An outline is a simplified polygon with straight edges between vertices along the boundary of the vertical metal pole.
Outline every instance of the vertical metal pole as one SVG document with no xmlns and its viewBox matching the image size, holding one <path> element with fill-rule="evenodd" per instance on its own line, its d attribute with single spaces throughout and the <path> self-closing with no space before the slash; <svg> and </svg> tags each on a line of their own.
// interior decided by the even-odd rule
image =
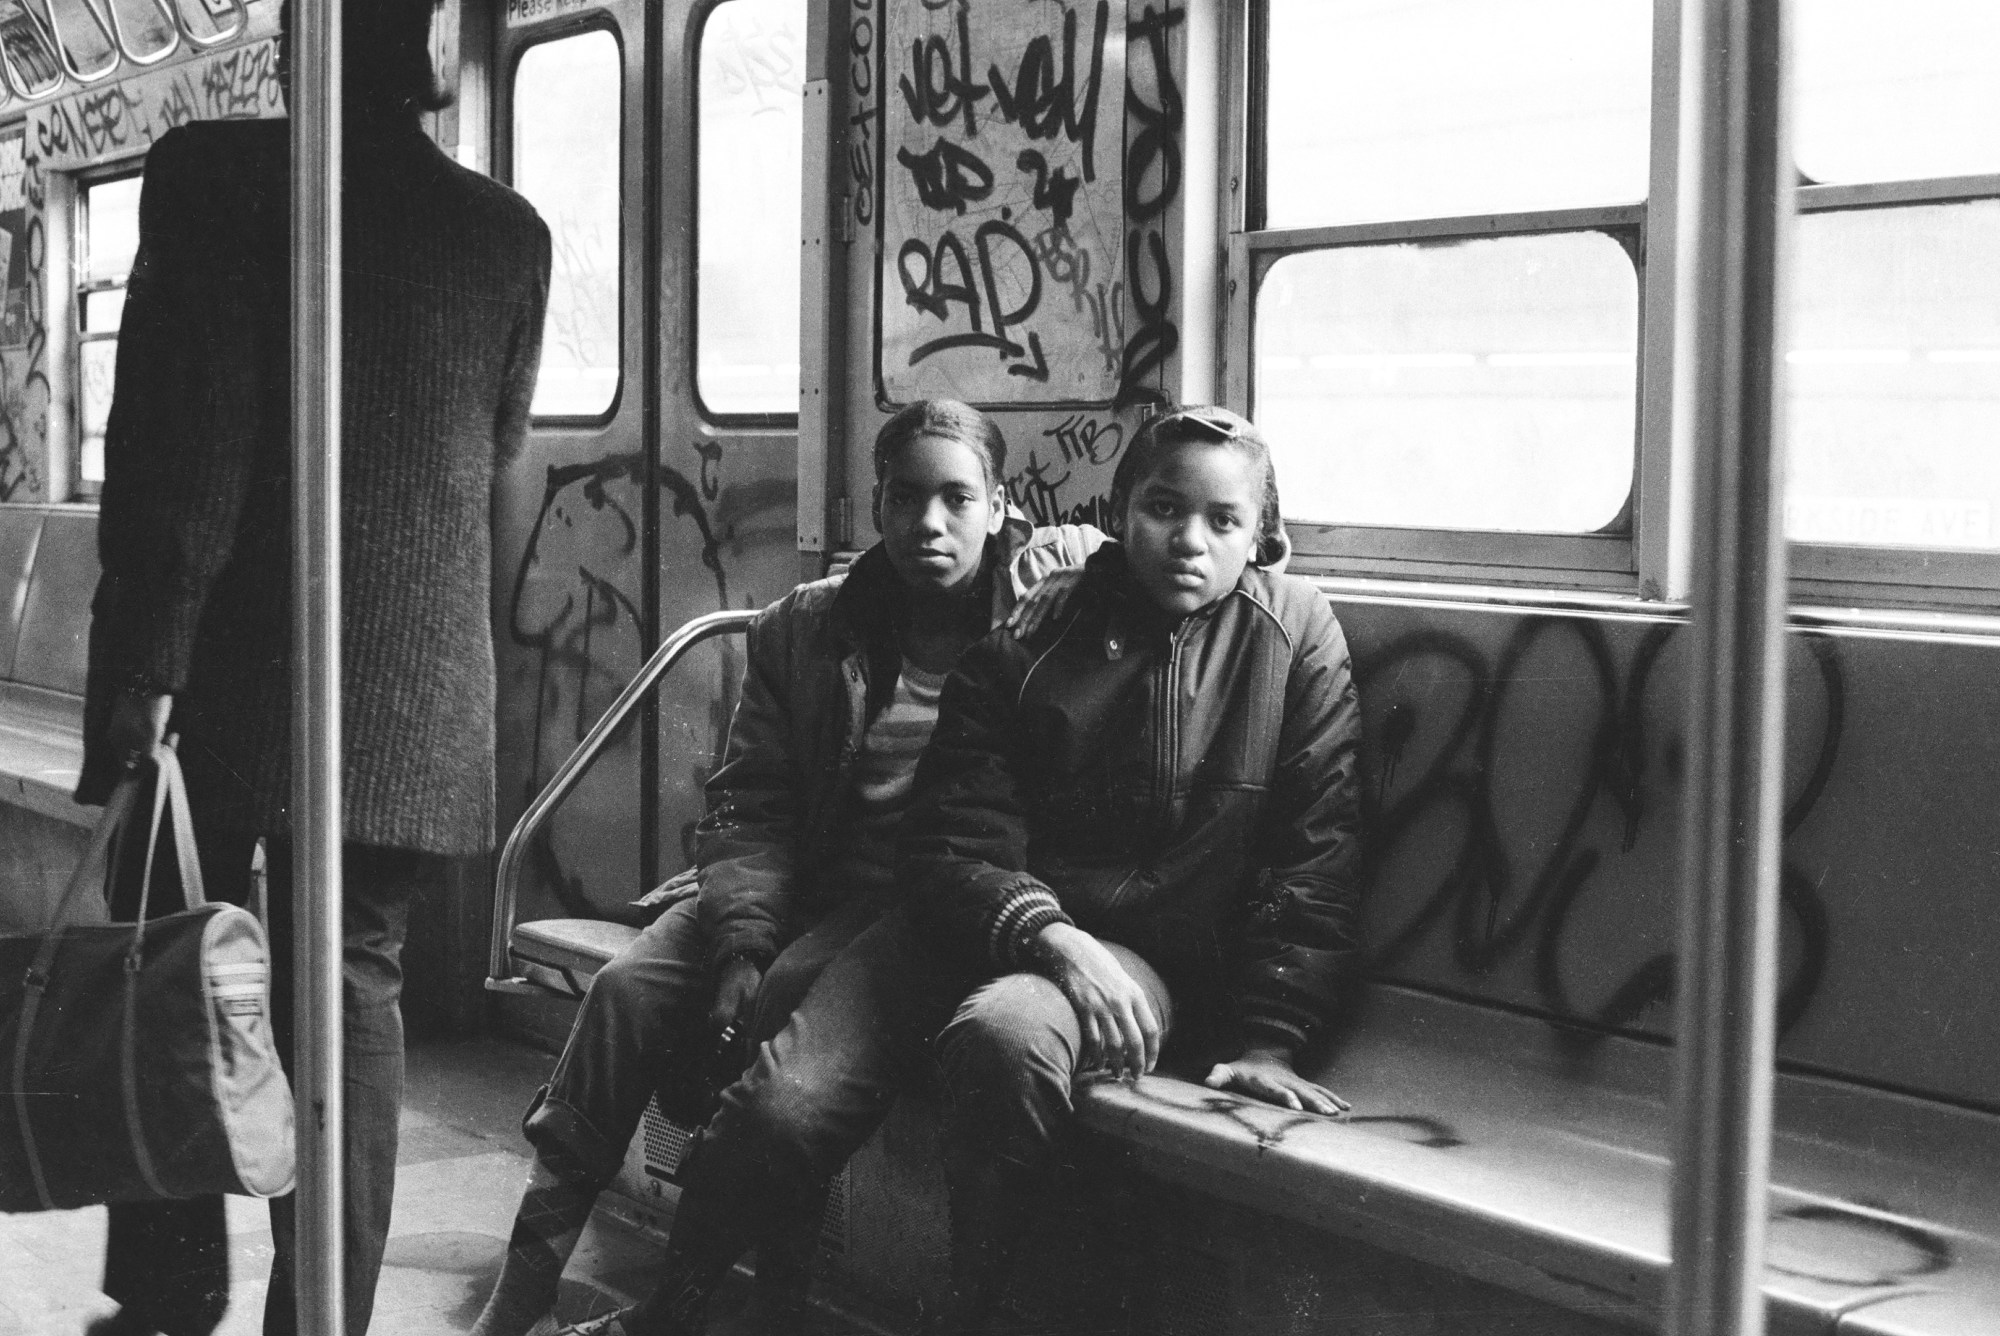
<svg viewBox="0 0 2000 1336">
<path fill-rule="evenodd" d="M 1671 1277 L 1664 1330 L 1674 1336 L 1755 1336 L 1763 1331 L 1762 1291 L 1774 1048 L 1783 756 L 1783 631 L 1787 566 L 1782 527 L 1781 334 L 1794 182 L 1787 125 L 1787 0 L 1689 0 L 1684 9 L 1680 218 L 1683 264 L 1677 290 L 1676 447 L 1694 451 L 1693 625 L 1685 803 Z"/>
<path fill-rule="evenodd" d="M 343 1259 L 342 866 L 340 718 L 341 194 L 341 18 L 339 0 L 296 0 L 291 31 L 293 330 L 292 364 L 294 557 L 292 834 L 294 839 L 295 969 L 294 1076 L 299 1108 L 296 1286 L 298 1329 L 307 1336 L 344 1334 Z"/>
</svg>

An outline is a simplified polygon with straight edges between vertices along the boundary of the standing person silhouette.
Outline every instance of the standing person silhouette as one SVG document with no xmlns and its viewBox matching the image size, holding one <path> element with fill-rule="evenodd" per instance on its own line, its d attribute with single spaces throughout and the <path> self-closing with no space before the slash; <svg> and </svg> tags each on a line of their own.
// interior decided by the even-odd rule
<svg viewBox="0 0 2000 1336">
<path fill-rule="evenodd" d="M 342 530 L 344 831 L 345 1289 L 349 1333 L 367 1330 L 390 1219 L 403 1069 L 400 954 L 411 900 L 441 883 L 450 858 L 486 851 L 493 833 L 494 669 L 490 627 L 492 482 L 523 444 L 539 359 L 551 253 L 548 230 L 525 200 L 447 158 L 422 131 L 420 113 L 443 105 L 428 54 L 434 0 L 345 0 Z M 210 895 L 243 902 L 255 840 L 270 840 L 274 1027 L 288 1067 L 291 1053 L 289 818 L 291 701 L 289 125 L 265 121 L 191 124 L 163 136 L 150 151 L 107 437 L 80 801 L 103 803 L 122 769 L 171 728 L 180 738 Z M 207 1336 L 229 1299 L 228 1243 L 221 1197 L 113 1206 L 104 1290 L 123 1307 L 94 1326 L 94 1336 Z M 268 1334 L 294 1330 L 292 1201 L 271 1203 L 275 1256 L 263 1327 Z"/>
</svg>

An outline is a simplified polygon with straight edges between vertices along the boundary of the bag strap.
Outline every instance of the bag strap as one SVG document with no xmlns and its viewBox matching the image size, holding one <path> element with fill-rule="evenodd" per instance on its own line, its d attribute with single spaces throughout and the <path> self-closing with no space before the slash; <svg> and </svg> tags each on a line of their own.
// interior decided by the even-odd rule
<svg viewBox="0 0 2000 1336">
<path fill-rule="evenodd" d="M 159 830 L 167 807 L 172 807 L 177 858 L 188 908 L 207 904 L 193 835 L 192 820 L 183 777 L 171 737 L 153 750 L 156 779 L 138 914 L 126 957 L 122 1049 L 125 1116 L 137 1167 L 149 1188 L 162 1197 L 168 1195 L 160 1183 L 144 1140 L 136 1088 L 137 1006 L 144 926 Z M 58 902 L 26 975 L 12 1068 L 15 1109 L 25 1155 L 42 1208 L 54 1210 L 28 1108 L 28 1061 L 35 1023 L 70 913 L 92 884 L 93 873 L 103 878 L 110 849 L 128 823 L 136 803 L 141 777 L 135 773 L 120 782 L 109 798 L 84 855 Z"/>
<path fill-rule="evenodd" d="M 135 949 L 125 960 L 121 1048 L 121 1090 L 124 1118 L 134 1163 L 147 1187 L 160 1199 L 172 1196 L 160 1181 L 145 1138 L 144 1124 L 139 1105 L 139 1088 L 137 1056 L 137 1019 L 142 965 L 136 950 L 139 934 L 134 932 Z"/>
<path fill-rule="evenodd" d="M 183 772 L 178 760 L 176 736 L 168 736 L 159 759 L 162 779 L 168 787 L 176 854 L 186 908 L 196 908 L 208 903 L 197 849 L 192 812 Z"/>
<path fill-rule="evenodd" d="M 38 954 L 37 967 L 31 967 L 26 978 L 12 1070 L 15 1111 L 24 1153 L 42 1209 L 55 1210 L 56 1205 L 48 1187 L 31 1121 L 28 1099 L 28 1053 L 34 1024 L 48 980 L 43 954 L 53 955 L 53 948 Z M 52 941 L 60 937 L 62 929 L 58 928 L 49 935 Z"/>
<path fill-rule="evenodd" d="M 186 909 L 194 909 L 207 905 L 196 849 L 184 780 L 171 737 L 155 749 L 156 781 L 139 898 L 131 943 L 128 949 L 128 970 L 137 970 L 143 946 L 157 844 L 164 814 L 171 808 L 178 864 Z"/>
<path fill-rule="evenodd" d="M 12 1079 L 16 1118 L 25 1155 L 42 1209 L 56 1209 L 49 1192 L 30 1116 L 28 1062 L 36 1022 L 65 926 L 71 914 L 96 879 L 103 880 L 110 850 L 124 829 L 136 803 L 140 779 L 135 773 L 120 781 L 108 799 L 83 856 L 55 907 L 23 982 L 23 999 L 12 1062 Z"/>
<path fill-rule="evenodd" d="M 123 829 L 137 801 L 141 778 L 132 773 L 118 783 L 106 803 L 85 853 L 55 906 L 45 927 L 45 932 L 55 930 L 68 921 L 77 904 L 93 885 L 103 885 L 109 850 Z"/>
</svg>

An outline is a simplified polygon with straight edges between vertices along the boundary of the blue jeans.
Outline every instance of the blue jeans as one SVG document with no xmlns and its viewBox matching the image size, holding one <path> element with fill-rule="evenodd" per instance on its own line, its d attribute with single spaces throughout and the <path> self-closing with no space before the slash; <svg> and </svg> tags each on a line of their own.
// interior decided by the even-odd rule
<svg viewBox="0 0 2000 1336">
<path fill-rule="evenodd" d="M 787 1204 L 819 1189 L 877 1129 L 898 1094 L 942 1075 L 944 1164 L 952 1196 L 954 1275 L 962 1304 L 978 1304 L 1041 1183 L 1057 1138 L 1069 1121 L 1082 1041 L 1074 1009 L 1056 984 L 1039 975 L 1022 973 L 977 981 L 942 967 L 902 913 L 892 912 L 862 934 L 828 966 L 780 1033 L 763 1044 L 745 1077 L 723 1094 L 721 1108 L 694 1150 L 674 1228 L 669 1286 L 719 1275 Z M 1158 972 L 1125 946 L 1105 944 L 1148 996 L 1165 1033 L 1172 1027 L 1173 1002 Z"/>
<path fill-rule="evenodd" d="M 347 1331 L 355 1336 L 366 1331 L 389 1229 L 404 1070 L 400 956 L 411 902 L 430 888 L 442 888 L 447 861 L 439 856 L 348 843 L 345 849 L 343 979 L 346 1204 L 344 1225 Z M 104 1290 L 129 1313 L 170 1336 L 207 1336 L 226 1311 L 229 1288 L 228 1239 L 221 1196 L 111 1206 Z M 272 991 L 274 1032 L 285 1069 L 292 1067 L 291 848 L 281 844 L 270 849 L 269 874 L 273 968 Z M 287 1336 L 296 1329 L 292 1284 L 295 1248 L 292 1198 L 288 1195 L 269 1202 L 275 1253 L 264 1318 L 266 1336 Z M 210 899 L 249 904 L 251 839 L 205 836 L 200 854 Z"/>
<path fill-rule="evenodd" d="M 558 1063 L 524 1119 L 524 1133 L 540 1152 L 561 1150 L 600 1187 L 616 1174 L 646 1106 L 671 1062 L 695 1050 L 704 1039 L 715 988 L 707 966 L 708 944 L 698 922 L 695 898 L 675 903 L 594 976 Z M 750 1033 L 759 1041 L 779 1029 L 827 963 L 880 914 L 881 897 L 862 894 L 835 909 L 785 946 L 763 975 Z"/>
</svg>

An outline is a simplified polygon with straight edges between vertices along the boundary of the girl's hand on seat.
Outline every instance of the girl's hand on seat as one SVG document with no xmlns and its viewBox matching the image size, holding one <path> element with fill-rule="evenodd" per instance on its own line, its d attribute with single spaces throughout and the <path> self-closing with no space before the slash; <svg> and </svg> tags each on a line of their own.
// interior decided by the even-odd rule
<svg viewBox="0 0 2000 1336">
<path fill-rule="evenodd" d="M 1298 1075 L 1289 1056 L 1279 1049 L 1252 1048 L 1233 1062 L 1216 1064 L 1203 1083 L 1211 1088 L 1232 1090 L 1282 1107 L 1337 1117 L 1343 1116 L 1350 1110 L 1348 1103 L 1330 1091 Z"/>
<path fill-rule="evenodd" d="M 715 1001 L 709 1017 L 711 1025 L 718 1031 L 730 1024 L 747 1025 L 762 978 L 762 970 L 755 960 L 735 955 L 724 964 L 719 976 Z"/>
<path fill-rule="evenodd" d="M 1080 565 L 1051 570 L 1026 592 L 1006 618 L 1004 625 L 1014 633 L 1017 639 L 1028 639 L 1044 626 L 1063 615 L 1075 590 L 1080 586 L 1084 570 Z"/>
<path fill-rule="evenodd" d="M 1162 1036 L 1160 1023 L 1146 994 L 1117 960 L 1094 936 L 1071 925 L 1060 923 L 1044 928 L 1035 941 L 1045 970 L 1061 989 L 1077 1013 L 1082 1042 L 1078 1071 L 1107 1068 L 1114 1077 L 1136 1077 L 1152 1070 L 1157 1061 Z"/>
</svg>

